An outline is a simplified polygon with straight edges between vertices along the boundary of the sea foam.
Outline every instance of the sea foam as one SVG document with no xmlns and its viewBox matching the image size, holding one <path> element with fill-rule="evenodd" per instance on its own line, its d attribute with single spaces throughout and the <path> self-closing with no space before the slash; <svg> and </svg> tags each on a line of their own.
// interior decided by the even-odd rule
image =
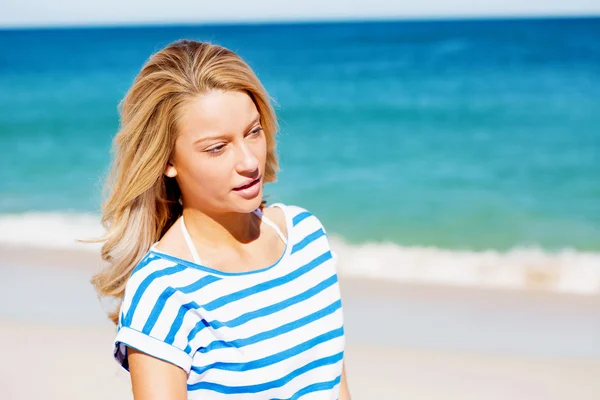
<svg viewBox="0 0 600 400">
<path fill-rule="evenodd" d="M 551 251 L 540 248 L 516 248 L 506 251 L 489 250 L 483 251 L 444 249 L 433 247 L 404 246 L 394 243 L 367 243 L 351 244 L 331 232 L 330 237 L 331 247 L 338 257 L 340 275 L 362 278 L 392 280 L 400 282 L 514 289 L 534 289 L 585 294 L 600 294 L 600 253 L 566 249 Z M 0 215 L 0 244 L 64 250 L 74 249 L 98 252 L 101 243 L 86 244 L 77 240 L 99 238 L 103 232 L 98 215 L 73 213 L 25 213 Z"/>
</svg>

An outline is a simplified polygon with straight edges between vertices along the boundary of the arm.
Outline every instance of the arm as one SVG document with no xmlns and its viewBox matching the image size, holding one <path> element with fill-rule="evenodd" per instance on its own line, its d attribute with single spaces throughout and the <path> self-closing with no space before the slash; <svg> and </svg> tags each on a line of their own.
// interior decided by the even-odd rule
<svg viewBox="0 0 600 400">
<path fill-rule="evenodd" d="M 178 366 L 151 356 L 128 346 L 128 354 L 129 364 L 134 400 L 187 400 L 187 376 L 185 371 Z"/>
<path fill-rule="evenodd" d="M 347 382 L 345 371 L 345 366 L 343 366 L 340 384 L 340 391 L 339 400 L 351 400 Z"/>
</svg>

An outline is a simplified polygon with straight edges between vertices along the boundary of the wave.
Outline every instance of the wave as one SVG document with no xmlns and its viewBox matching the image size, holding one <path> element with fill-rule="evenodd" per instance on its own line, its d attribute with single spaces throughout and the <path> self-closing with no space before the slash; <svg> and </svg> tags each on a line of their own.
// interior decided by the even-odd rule
<svg viewBox="0 0 600 400">
<path fill-rule="evenodd" d="M 443 249 L 434 247 L 406 247 L 393 243 L 381 243 L 349 244 L 340 238 L 333 237 L 330 241 L 332 249 L 338 253 L 340 269 L 344 275 L 418 283 L 514 289 L 538 289 L 559 292 L 590 294 L 600 293 L 600 252 L 584 252 L 572 249 L 562 249 L 555 252 L 539 248 L 516 248 L 506 251 L 489 250 L 485 251 L 467 251 Z"/>
<path fill-rule="evenodd" d="M 102 246 L 98 243 L 82 243 L 77 240 L 99 238 L 104 231 L 100 223 L 100 216 L 92 213 L 45 213 L 32 212 L 19 214 L 0 214 L 0 244 L 16 245 L 32 247 L 62 249 L 72 249 L 96 251 Z"/>
<path fill-rule="evenodd" d="M 551 251 L 540 248 L 516 248 L 506 251 L 489 250 L 485 251 L 452 250 L 433 247 L 402 246 L 395 243 L 369 243 L 351 244 L 333 233 L 330 237 L 331 247 L 338 257 L 340 274 L 344 276 L 390 280 L 402 282 L 514 289 L 538 289 L 559 292 L 590 294 L 600 294 L 600 252 L 586 252 L 570 249 Z M 77 239 L 99 238 L 103 232 L 98 215 L 71 213 L 26 213 L 0 215 L 0 244 L 43 248 L 87 250 L 97 252 L 102 244 L 96 243 L 90 244 L 78 242 Z"/>
</svg>

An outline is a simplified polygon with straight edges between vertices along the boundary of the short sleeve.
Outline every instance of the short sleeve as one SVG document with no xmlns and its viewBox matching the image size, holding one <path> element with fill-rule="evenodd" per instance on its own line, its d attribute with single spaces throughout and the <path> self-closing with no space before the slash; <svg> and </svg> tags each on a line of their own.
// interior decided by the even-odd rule
<svg viewBox="0 0 600 400">
<path fill-rule="evenodd" d="M 190 337 L 192 332 L 197 326 L 200 319 L 197 314 L 198 307 L 194 302 L 190 302 L 186 295 L 176 288 L 180 283 L 184 267 L 177 265 L 161 268 L 155 268 L 159 265 L 147 265 L 138 271 L 134 271 L 127 284 L 124 297 L 121 305 L 117 333 L 114 343 L 114 357 L 124 369 L 129 370 L 128 349 L 130 347 L 178 366 L 188 373 L 191 368 L 193 352 L 190 346 Z"/>
<path fill-rule="evenodd" d="M 330 245 L 331 242 L 326 229 L 324 225 L 318 217 L 306 209 L 302 207 L 294 205 L 285 206 L 290 215 L 287 218 L 288 223 L 291 223 L 291 227 L 295 232 L 298 242 L 291 251 L 294 252 L 303 248 L 310 242 L 314 240 L 323 241 L 331 253 L 332 258 L 337 262 L 338 258 L 337 252 L 332 249 Z"/>
</svg>

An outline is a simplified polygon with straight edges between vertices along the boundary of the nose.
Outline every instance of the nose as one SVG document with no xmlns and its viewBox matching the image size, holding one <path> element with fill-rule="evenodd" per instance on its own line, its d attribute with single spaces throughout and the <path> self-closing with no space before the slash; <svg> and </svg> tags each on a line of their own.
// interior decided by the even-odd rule
<svg viewBox="0 0 600 400">
<path fill-rule="evenodd" d="M 258 169 L 259 163 L 257 158 L 249 147 L 245 143 L 241 143 L 238 149 L 237 155 L 238 159 L 236 167 L 237 172 L 241 174 L 246 174 L 254 172 Z"/>
</svg>

